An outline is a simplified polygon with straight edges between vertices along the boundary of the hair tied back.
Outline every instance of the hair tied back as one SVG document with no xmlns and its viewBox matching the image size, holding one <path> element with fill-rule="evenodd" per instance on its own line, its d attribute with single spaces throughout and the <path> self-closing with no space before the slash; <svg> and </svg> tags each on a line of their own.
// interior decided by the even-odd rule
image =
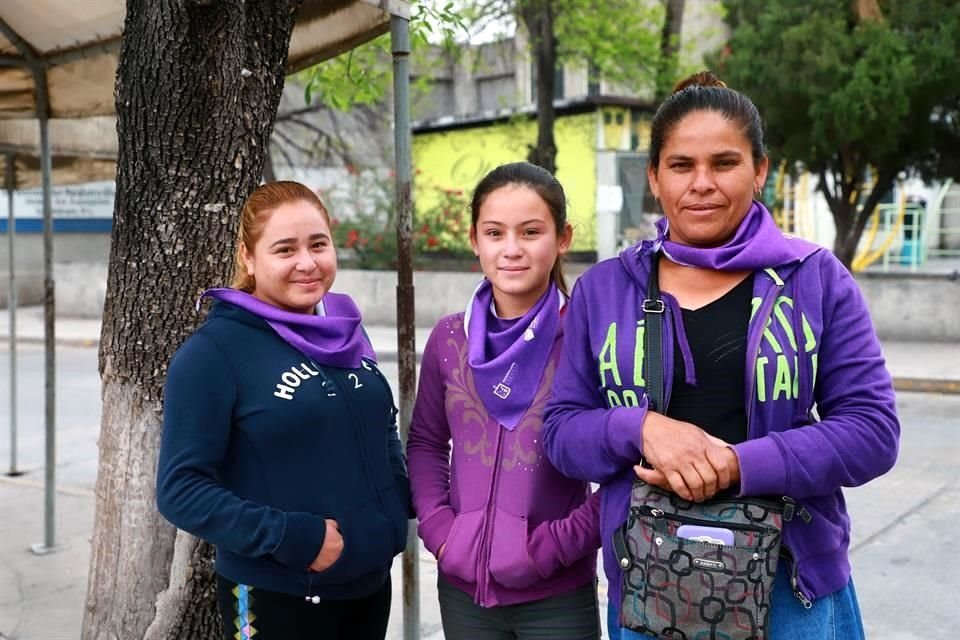
<svg viewBox="0 0 960 640">
<path fill-rule="evenodd" d="M 676 94 L 691 86 L 727 88 L 727 84 L 722 81 L 712 72 L 708 70 L 703 70 L 692 75 L 678 82 L 674 88 L 673 93 Z"/>
</svg>

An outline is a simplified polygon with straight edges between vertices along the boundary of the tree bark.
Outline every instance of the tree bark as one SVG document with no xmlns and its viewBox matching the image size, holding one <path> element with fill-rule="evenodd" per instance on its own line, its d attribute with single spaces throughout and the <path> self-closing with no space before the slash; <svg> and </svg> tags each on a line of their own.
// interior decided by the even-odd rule
<svg viewBox="0 0 960 640">
<path fill-rule="evenodd" d="M 161 395 L 167 364 L 175 349 L 199 322 L 193 305 L 202 289 L 226 283 L 231 270 L 236 222 L 244 199 L 259 182 L 282 87 L 290 36 L 301 0 L 129 0 L 117 75 L 116 102 L 119 155 L 113 232 L 99 356 L 103 403 L 95 520 L 85 613 L 81 634 L 83 640 L 150 638 L 154 640 L 208 638 L 219 636 L 219 618 L 214 604 L 210 546 L 177 531 L 156 512 L 155 475 L 161 427 Z"/>
<path fill-rule="evenodd" d="M 537 76 L 536 87 L 537 127 L 537 144 L 530 148 L 528 159 L 531 163 L 538 165 L 555 175 L 557 150 L 554 133 L 554 127 L 556 118 L 554 106 L 555 76 L 557 63 L 556 44 L 553 23 L 553 6 L 551 0 L 523 0 L 519 5 L 519 13 L 525 27 L 529 33 Z"/>
<path fill-rule="evenodd" d="M 665 16 L 661 35 L 660 56 L 661 56 L 656 85 L 656 96 L 658 102 L 663 100 L 671 94 L 673 86 L 680 78 L 676 78 L 677 64 L 676 57 L 680 47 L 685 0 L 664 0 Z"/>
</svg>

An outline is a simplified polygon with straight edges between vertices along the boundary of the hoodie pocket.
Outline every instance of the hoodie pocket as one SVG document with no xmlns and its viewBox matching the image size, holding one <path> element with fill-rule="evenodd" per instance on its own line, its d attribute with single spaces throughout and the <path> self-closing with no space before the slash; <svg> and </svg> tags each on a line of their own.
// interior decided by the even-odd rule
<svg viewBox="0 0 960 640">
<path fill-rule="evenodd" d="M 401 553 L 406 547 L 409 525 L 406 502 L 401 492 L 395 486 L 383 491 L 383 499 L 389 521 L 389 530 L 392 536 L 394 555 Z"/>
<path fill-rule="evenodd" d="M 494 580 L 502 586 L 513 589 L 523 589 L 543 579 L 536 568 L 529 553 L 529 527 L 526 517 L 518 516 L 497 507 L 490 550 L 489 571 Z"/>
<path fill-rule="evenodd" d="M 479 545 L 482 529 L 484 514 L 483 508 L 457 514 L 454 520 L 440 556 L 438 563 L 440 570 L 446 575 L 457 578 L 465 582 L 474 583 L 478 581 L 477 570 L 479 551 Z"/>
<path fill-rule="evenodd" d="M 314 574 L 314 583 L 319 584 L 345 584 L 373 572 L 389 570 L 392 564 L 394 540 L 389 523 L 373 501 L 337 519 L 344 546 L 339 558 L 326 570 Z"/>
</svg>

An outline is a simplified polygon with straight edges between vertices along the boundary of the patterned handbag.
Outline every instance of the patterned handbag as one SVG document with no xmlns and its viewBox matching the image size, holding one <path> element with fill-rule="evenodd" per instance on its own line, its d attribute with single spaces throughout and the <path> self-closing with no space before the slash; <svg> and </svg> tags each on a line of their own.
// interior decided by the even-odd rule
<svg viewBox="0 0 960 640">
<path fill-rule="evenodd" d="M 767 638 L 771 597 L 781 546 L 782 523 L 792 517 L 795 506 L 790 499 L 734 498 L 715 497 L 703 503 L 693 503 L 639 480 L 633 484 L 628 521 L 614 534 L 614 548 L 623 573 L 620 625 L 632 630 L 674 640 L 712 639 L 735 640 L 762 640 Z M 733 541 L 705 541 L 676 536 L 682 525 L 717 528 L 732 533 Z"/>
<path fill-rule="evenodd" d="M 633 485 L 627 522 L 614 533 L 614 549 L 623 574 L 620 625 L 631 630 L 673 640 L 715 639 L 732 640 L 763 640 L 767 638 L 772 590 L 780 553 L 783 522 L 791 520 L 798 506 L 790 499 L 740 498 L 719 494 L 702 503 L 690 502 L 638 479 Z M 663 411 L 662 316 L 664 304 L 660 297 L 655 258 L 643 307 L 645 318 L 645 369 L 649 407 Z"/>
</svg>

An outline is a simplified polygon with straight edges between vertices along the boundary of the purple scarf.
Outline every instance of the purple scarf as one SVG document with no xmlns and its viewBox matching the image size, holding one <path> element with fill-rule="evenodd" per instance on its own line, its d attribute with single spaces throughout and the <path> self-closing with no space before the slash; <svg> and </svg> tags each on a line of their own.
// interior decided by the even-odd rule
<svg viewBox="0 0 960 640">
<path fill-rule="evenodd" d="M 375 353 L 363 333 L 360 313 L 354 301 L 347 295 L 327 292 L 322 299 L 326 315 L 317 315 L 285 311 L 266 303 L 247 293 L 228 288 L 212 288 L 203 293 L 197 303 L 197 308 L 204 297 L 210 297 L 232 304 L 261 318 L 269 324 L 284 341 L 322 365 L 343 368 L 359 368 L 364 357 L 376 360 Z"/>
<path fill-rule="evenodd" d="M 492 417 L 505 428 L 512 431 L 532 402 L 550 356 L 560 325 L 560 309 L 566 301 L 553 283 L 544 294 L 522 317 L 512 321 L 499 321 L 492 313 L 493 292 L 491 283 L 485 279 L 477 288 L 466 310 L 464 324 L 468 340 L 468 362 L 473 372 L 477 391 L 484 406 Z"/>
<path fill-rule="evenodd" d="M 669 240 L 669 222 L 665 216 L 655 223 L 659 234 L 654 242 L 654 250 L 661 250 L 668 259 L 680 265 L 727 271 L 756 270 L 774 267 L 802 258 L 805 252 L 797 246 L 790 244 L 776 224 L 768 211 L 761 203 L 754 201 L 750 209 L 729 241 L 720 246 L 708 248 L 687 246 Z"/>
</svg>

